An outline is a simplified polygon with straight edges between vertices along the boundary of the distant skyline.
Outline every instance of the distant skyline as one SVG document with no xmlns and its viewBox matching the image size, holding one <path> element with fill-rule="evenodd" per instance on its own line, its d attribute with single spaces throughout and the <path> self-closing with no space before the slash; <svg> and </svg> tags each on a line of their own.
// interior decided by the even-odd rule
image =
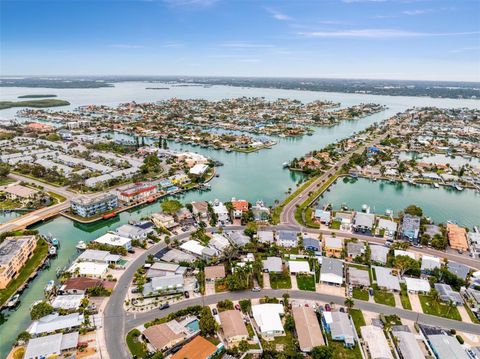
<svg viewBox="0 0 480 359">
<path fill-rule="evenodd" d="M 88 0 L 58 1 L 0 0 L 0 75 L 120 75 L 297 77 L 459 81 L 480 81 L 480 0 L 337 0 L 301 1 L 207 0 Z"/>
</svg>

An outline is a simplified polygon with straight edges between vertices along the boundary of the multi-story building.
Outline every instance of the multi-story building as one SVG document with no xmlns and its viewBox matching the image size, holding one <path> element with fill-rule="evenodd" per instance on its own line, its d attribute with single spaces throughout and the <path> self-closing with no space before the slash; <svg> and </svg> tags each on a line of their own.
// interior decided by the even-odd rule
<svg viewBox="0 0 480 359">
<path fill-rule="evenodd" d="M 37 241 L 34 235 L 27 236 L 7 237 L 0 245 L 0 289 L 5 289 L 11 280 L 14 279 L 24 265 L 32 254 L 36 246 Z"/>
<path fill-rule="evenodd" d="M 118 198 L 122 201 L 126 203 L 130 203 L 147 200 L 151 196 L 152 196 L 158 192 L 158 188 L 156 184 L 148 183 L 135 183 L 135 184 L 124 187 L 119 190 L 118 194 Z"/>
<path fill-rule="evenodd" d="M 71 200 L 71 209 L 73 213 L 82 217 L 90 217 L 115 209 L 118 205 L 118 199 L 116 195 L 107 193 L 103 193 L 93 196 L 80 196 L 75 198 Z"/>
</svg>

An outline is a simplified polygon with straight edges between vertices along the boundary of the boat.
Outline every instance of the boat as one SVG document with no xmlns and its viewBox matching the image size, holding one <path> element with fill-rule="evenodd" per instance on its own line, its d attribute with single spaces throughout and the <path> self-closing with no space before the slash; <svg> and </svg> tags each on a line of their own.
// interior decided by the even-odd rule
<svg viewBox="0 0 480 359">
<path fill-rule="evenodd" d="M 115 211 L 104 215 L 103 216 L 102 218 L 105 219 L 109 219 L 115 217 L 117 215 L 117 211 L 116 213 Z"/>
<path fill-rule="evenodd" d="M 49 256 L 52 256 L 53 257 L 57 255 L 57 249 L 56 247 L 52 245 L 52 246 L 49 247 Z"/>
<path fill-rule="evenodd" d="M 289 165 L 289 163 L 287 162 L 285 162 L 282 164 L 283 168 L 287 168 Z"/>
<path fill-rule="evenodd" d="M 155 201 L 155 197 L 154 196 L 150 196 L 147 198 L 147 202 L 149 203 L 153 203 Z"/>
<path fill-rule="evenodd" d="M 81 240 L 77 243 L 76 248 L 76 249 L 82 251 L 86 249 L 87 247 L 85 242 Z"/>
<path fill-rule="evenodd" d="M 44 292 L 48 293 L 52 291 L 54 289 L 55 285 L 55 284 L 54 280 L 50 280 L 47 284 L 44 289 Z"/>
<path fill-rule="evenodd" d="M 7 308 L 11 309 L 16 307 L 16 306 L 20 304 L 20 294 L 15 294 L 7 303 Z"/>
<path fill-rule="evenodd" d="M 440 188 L 439 184 L 437 183 L 433 183 L 434 188 L 438 188 L 436 189 Z"/>
<path fill-rule="evenodd" d="M 463 191 L 463 187 L 456 183 L 454 184 L 454 188 L 458 191 Z"/>
<path fill-rule="evenodd" d="M 367 212 L 368 209 L 369 211 L 369 206 L 367 204 L 363 204 L 362 207 L 362 212 Z"/>
<path fill-rule="evenodd" d="M 393 215 L 393 211 L 390 209 L 386 209 L 385 214 L 388 216 L 392 216 Z"/>
</svg>

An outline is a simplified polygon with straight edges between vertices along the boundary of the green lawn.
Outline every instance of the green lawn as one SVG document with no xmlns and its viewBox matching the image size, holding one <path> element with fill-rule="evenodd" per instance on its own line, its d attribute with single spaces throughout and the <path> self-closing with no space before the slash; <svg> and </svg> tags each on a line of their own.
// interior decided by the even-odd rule
<svg viewBox="0 0 480 359">
<path fill-rule="evenodd" d="M 464 306 L 469 316 L 473 323 L 480 324 L 480 322 L 470 308 L 467 304 L 464 304 Z"/>
<path fill-rule="evenodd" d="M 386 291 L 378 289 L 374 290 L 374 301 L 377 303 L 395 307 L 395 299 L 393 294 L 387 291 Z"/>
<path fill-rule="evenodd" d="M 341 225 L 341 222 L 339 221 L 334 221 L 330 224 L 330 228 L 332 229 L 339 230 Z"/>
<path fill-rule="evenodd" d="M 412 308 L 408 295 L 407 289 L 405 283 L 404 285 L 402 282 L 401 287 L 400 297 L 403 309 L 411 310 Z"/>
<path fill-rule="evenodd" d="M 58 194 L 50 191 L 46 193 L 57 201 L 57 203 L 61 203 L 65 201 L 66 199 L 65 197 L 59 194 Z"/>
<path fill-rule="evenodd" d="M 3 305 L 29 277 L 36 269 L 48 254 L 48 244 L 42 239 L 37 242 L 37 246 L 34 251 L 32 256 L 26 263 L 23 267 L 19 275 L 12 281 L 8 284 L 7 288 L 0 290 L 0 305 Z"/>
<path fill-rule="evenodd" d="M 361 310 L 351 308 L 353 309 L 349 309 L 349 313 L 352 318 L 353 321 L 357 332 L 359 336 L 361 336 L 360 327 L 365 326 L 366 324 L 364 317 Z"/>
<path fill-rule="evenodd" d="M 134 329 L 128 333 L 126 339 L 127 344 L 132 356 L 135 356 L 139 358 L 142 358 L 146 352 L 145 344 L 139 341 L 138 338 L 141 334 L 139 330 L 138 329 Z"/>
<path fill-rule="evenodd" d="M 418 295 L 421 303 L 422 309 L 424 313 L 450 319 L 457 320 L 461 321 L 461 317 L 456 307 L 451 307 L 451 308 L 447 305 L 440 302 L 436 302 L 431 299 L 429 295 Z"/>
<path fill-rule="evenodd" d="M 0 177 L 0 186 L 2 186 L 15 182 L 15 180 L 8 177 Z"/>
<path fill-rule="evenodd" d="M 369 299 L 369 294 L 367 289 L 355 288 L 357 287 L 353 288 L 353 298 L 365 301 L 368 301 Z"/>
<path fill-rule="evenodd" d="M 336 359 L 363 359 L 358 343 L 356 344 L 354 348 L 350 349 L 344 347 L 343 342 L 339 341 L 333 341 L 330 334 L 327 335 L 328 345 L 333 349 L 334 357 Z"/>
<path fill-rule="evenodd" d="M 270 278 L 270 284 L 272 289 L 290 289 L 291 287 L 291 279 L 289 274 L 285 273 L 271 273 L 269 274 Z"/>
<path fill-rule="evenodd" d="M 297 274 L 296 278 L 297 280 L 298 289 L 303 290 L 311 291 L 315 291 L 316 287 L 315 286 L 315 280 L 313 275 L 305 274 Z"/>
</svg>

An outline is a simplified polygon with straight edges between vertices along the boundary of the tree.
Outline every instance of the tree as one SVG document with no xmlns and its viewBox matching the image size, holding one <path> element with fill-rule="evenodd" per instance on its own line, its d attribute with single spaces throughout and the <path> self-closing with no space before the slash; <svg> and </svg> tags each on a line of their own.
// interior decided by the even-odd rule
<svg viewBox="0 0 480 359">
<path fill-rule="evenodd" d="M 33 306 L 31 310 L 30 315 L 32 320 L 36 320 L 53 313 L 54 309 L 50 304 L 44 301 L 41 302 Z"/>
<path fill-rule="evenodd" d="M 410 257 L 405 255 L 400 255 L 396 257 L 395 258 L 394 263 L 394 267 L 399 271 L 399 275 L 402 277 L 408 271 L 417 269 L 420 267 L 419 262 L 418 262 Z"/>
<path fill-rule="evenodd" d="M 8 175 L 10 172 L 10 168 L 8 164 L 4 163 L 0 163 L 0 178 L 8 176 Z"/>
<path fill-rule="evenodd" d="M 354 304 L 354 302 L 352 298 L 348 297 L 347 297 L 344 302 L 344 305 L 349 309 L 353 308 Z"/>
<path fill-rule="evenodd" d="M 333 358 L 333 351 L 332 347 L 326 346 L 319 346 L 313 348 L 311 354 L 312 359 L 329 359 Z"/>
<path fill-rule="evenodd" d="M 244 353 L 248 351 L 249 350 L 249 346 L 247 341 L 246 340 L 242 340 L 239 344 L 238 348 L 241 353 Z"/>
<path fill-rule="evenodd" d="M 431 300 L 435 303 L 439 303 L 440 299 L 440 296 L 438 292 L 435 288 L 432 288 L 430 291 L 429 296 Z"/>
<path fill-rule="evenodd" d="M 161 171 L 161 162 L 157 155 L 155 154 L 150 154 L 145 157 L 142 167 L 141 165 L 141 171 L 144 173 L 157 173 Z"/>
<path fill-rule="evenodd" d="M 448 242 L 446 238 L 442 235 L 438 233 L 436 234 L 435 234 L 431 242 L 431 246 L 435 249 L 440 250 L 445 250 L 447 246 Z"/>
<path fill-rule="evenodd" d="M 257 232 L 257 224 L 254 222 L 248 222 L 246 225 L 245 229 L 244 231 L 245 235 L 249 236 L 251 239 Z"/>
<path fill-rule="evenodd" d="M 200 317 L 199 324 L 200 329 L 202 337 L 203 336 L 207 336 L 214 335 L 217 329 L 217 323 L 211 312 L 210 308 L 208 307 L 203 307 L 202 310 Z"/>
<path fill-rule="evenodd" d="M 21 341 L 25 342 L 31 339 L 31 335 L 28 331 L 24 331 L 20 333 L 19 333 L 17 337 L 17 341 Z"/>
<path fill-rule="evenodd" d="M 285 319 L 285 321 L 284 328 L 286 332 L 293 332 L 295 329 L 295 323 L 293 318 L 291 315 L 287 315 Z"/>
<path fill-rule="evenodd" d="M 175 200 L 168 200 L 161 203 L 161 205 L 162 211 L 167 214 L 173 215 L 174 214 L 180 209 L 182 208 L 182 204 L 179 201 Z"/>
<path fill-rule="evenodd" d="M 251 301 L 248 299 L 243 299 L 245 300 L 240 300 L 239 303 L 240 307 L 242 312 L 246 314 L 251 310 Z"/>
<path fill-rule="evenodd" d="M 419 207 L 415 205 L 409 205 L 406 209 L 405 207 L 404 213 L 407 214 L 414 216 L 422 217 L 423 215 L 423 210 Z"/>
</svg>

